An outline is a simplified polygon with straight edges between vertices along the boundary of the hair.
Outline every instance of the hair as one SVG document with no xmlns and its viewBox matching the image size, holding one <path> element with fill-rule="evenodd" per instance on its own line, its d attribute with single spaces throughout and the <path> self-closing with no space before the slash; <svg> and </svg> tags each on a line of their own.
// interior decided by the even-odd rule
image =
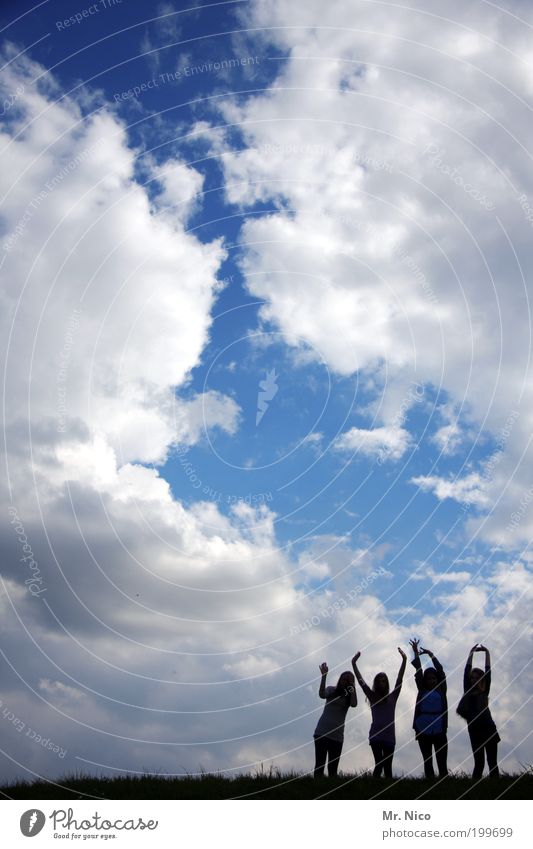
<svg viewBox="0 0 533 849">
<path fill-rule="evenodd" d="M 430 666 L 424 670 L 423 675 L 424 684 L 427 686 L 427 679 L 428 675 L 432 675 L 435 677 L 437 677 L 436 671 L 434 667 Z M 438 682 L 438 677 L 437 680 Z"/>
<path fill-rule="evenodd" d="M 344 687 L 340 686 L 341 679 L 345 676 L 349 676 L 353 683 L 351 686 L 355 685 L 355 679 L 352 671 L 346 670 L 340 675 L 335 688 L 335 697 L 345 697 L 347 701 L 351 701 L 351 693 Z"/>
<path fill-rule="evenodd" d="M 476 684 L 481 684 L 480 688 L 483 692 L 485 689 L 485 680 L 484 682 L 485 675 L 485 671 L 478 667 L 473 667 L 470 672 L 470 680 L 473 673 L 475 672 L 479 674 L 478 682 L 477 680 Z"/>
<path fill-rule="evenodd" d="M 386 692 L 380 698 L 388 698 L 390 691 L 390 685 L 388 677 L 385 672 L 380 672 L 375 675 L 372 686 L 372 691 L 375 695 L 379 695 L 376 690 L 377 679 L 383 676 L 386 681 Z"/>
</svg>

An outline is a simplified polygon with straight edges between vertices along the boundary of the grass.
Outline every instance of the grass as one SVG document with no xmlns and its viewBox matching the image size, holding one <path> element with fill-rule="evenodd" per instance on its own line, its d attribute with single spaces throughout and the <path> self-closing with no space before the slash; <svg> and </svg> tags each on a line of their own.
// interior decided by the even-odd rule
<svg viewBox="0 0 533 849">
<path fill-rule="evenodd" d="M 444 780 L 429 781 L 424 778 L 397 777 L 392 780 L 373 779 L 369 773 L 344 774 L 335 779 L 314 779 L 308 775 L 296 773 L 282 773 L 274 768 L 267 772 L 261 769 L 253 774 L 240 774 L 234 777 L 206 773 L 199 776 L 167 777 L 149 775 L 116 777 L 69 774 L 55 781 L 19 782 L 0 787 L 1 797 L 12 799 L 79 799 L 88 798 L 111 799 L 197 799 L 201 800 L 246 798 L 299 800 L 324 798 L 343 799 L 378 799 L 401 800 L 430 799 L 531 799 L 533 788 L 533 767 L 514 775 L 503 774 L 499 779 L 486 778 L 476 782 L 464 774 L 453 775 Z"/>
</svg>

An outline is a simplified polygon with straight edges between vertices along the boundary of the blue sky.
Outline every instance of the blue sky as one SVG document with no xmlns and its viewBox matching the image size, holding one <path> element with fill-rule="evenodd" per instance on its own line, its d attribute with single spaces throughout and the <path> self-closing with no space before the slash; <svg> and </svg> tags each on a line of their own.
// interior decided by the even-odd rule
<svg viewBox="0 0 533 849">
<path fill-rule="evenodd" d="M 287 1 L 192 4 L 107 3 L 6 3 L 2 10 L 4 171 L 0 225 L 5 307 L 5 496 L 12 509 L 3 531 L 4 705 L 28 727 L 38 726 L 68 752 L 61 758 L 27 741 L 10 720 L 1 724 L 4 775 L 58 775 L 65 765 L 128 771 L 143 765 L 172 772 L 178 746 L 180 766 L 240 770 L 260 762 L 308 768 L 316 710 L 316 669 L 325 656 L 335 672 L 361 647 L 368 670 L 396 666 L 396 646 L 417 633 L 443 658 L 458 695 L 464 655 L 476 640 L 494 647 L 494 698 L 506 767 L 515 770 L 529 753 L 528 694 L 531 500 L 528 465 L 533 407 L 530 376 L 531 175 L 527 131 L 533 80 L 522 3 L 509 2 L 509 14 L 482 2 L 465 11 L 458 2 L 429 12 L 409 4 L 386 15 L 380 3 L 363 3 L 359 16 L 346 0 L 296 9 Z M 404 693 L 398 769 L 417 772 L 419 755 L 409 733 L 413 682 Z M 367 716 L 357 710 L 345 761 L 351 769 L 368 765 Z M 379 578 L 309 631 L 298 626 L 346 595 L 379 568 Z M 42 582 L 29 591 L 17 552 L 30 539 Z M 451 755 L 463 766 L 464 728 L 456 722 Z M 201 708 L 206 690 L 218 720 L 206 729 Z"/>
</svg>

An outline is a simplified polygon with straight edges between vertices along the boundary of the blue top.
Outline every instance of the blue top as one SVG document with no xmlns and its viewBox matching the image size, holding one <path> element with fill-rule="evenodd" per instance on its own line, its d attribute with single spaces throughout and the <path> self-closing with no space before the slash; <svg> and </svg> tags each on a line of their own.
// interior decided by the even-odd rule
<svg viewBox="0 0 533 849">
<path fill-rule="evenodd" d="M 444 732 L 443 709 L 443 700 L 441 694 L 436 690 L 427 691 L 420 697 L 419 704 L 419 711 L 415 719 L 414 726 L 417 734 L 440 734 Z"/>
</svg>

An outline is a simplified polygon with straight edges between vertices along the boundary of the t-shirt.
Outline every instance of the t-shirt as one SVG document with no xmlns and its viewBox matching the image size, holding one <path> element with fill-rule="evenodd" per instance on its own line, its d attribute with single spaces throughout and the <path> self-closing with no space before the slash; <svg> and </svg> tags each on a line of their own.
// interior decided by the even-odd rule
<svg viewBox="0 0 533 849">
<path fill-rule="evenodd" d="M 477 735 L 482 735 L 486 737 L 492 734 L 498 736 L 496 728 L 489 706 L 489 694 L 491 686 L 491 671 L 490 666 L 486 667 L 483 679 L 485 683 L 484 691 L 480 691 L 471 685 L 470 678 L 472 666 L 471 662 L 467 662 L 465 669 L 463 682 L 464 696 L 466 700 L 466 715 L 469 731 Z"/>
<path fill-rule="evenodd" d="M 490 711 L 487 694 L 484 692 L 473 691 L 467 694 L 467 720 L 469 727 L 477 731 L 487 733 L 496 731 L 496 727 Z"/>
<path fill-rule="evenodd" d="M 444 726 L 442 712 L 443 714 L 443 700 L 441 694 L 436 690 L 431 690 L 423 694 L 419 701 L 419 712 L 415 719 L 415 729 L 418 734 L 439 734 L 443 732 Z"/>
<path fill-rule="evenodd" d="M 375 694 L 370 690 L 367 694 L 369 698 L 372 716 L 372 722 L 369 734 L 369 741 L 378 741 L 387 743 L 391 745 L 395 745 L 395 725 L 394 721 L 396 704 L 400 693 L 401 687 L 393 689 L 386 698 L 376 699 Z"/>
<path fill-rule="evenodd" d="M 345 696 L 335 697 L 336 687 L 329 686 L 325 688 L 326 699 L 326 703 L 322 714 L 318 722 L 314 732 L 314 737 L 321 736 L 325 736 L 339 742 L 343 742 L 344 736 L 344 725 L 346 716 L 349 706 L 349 701 Z"/>
</svg>

